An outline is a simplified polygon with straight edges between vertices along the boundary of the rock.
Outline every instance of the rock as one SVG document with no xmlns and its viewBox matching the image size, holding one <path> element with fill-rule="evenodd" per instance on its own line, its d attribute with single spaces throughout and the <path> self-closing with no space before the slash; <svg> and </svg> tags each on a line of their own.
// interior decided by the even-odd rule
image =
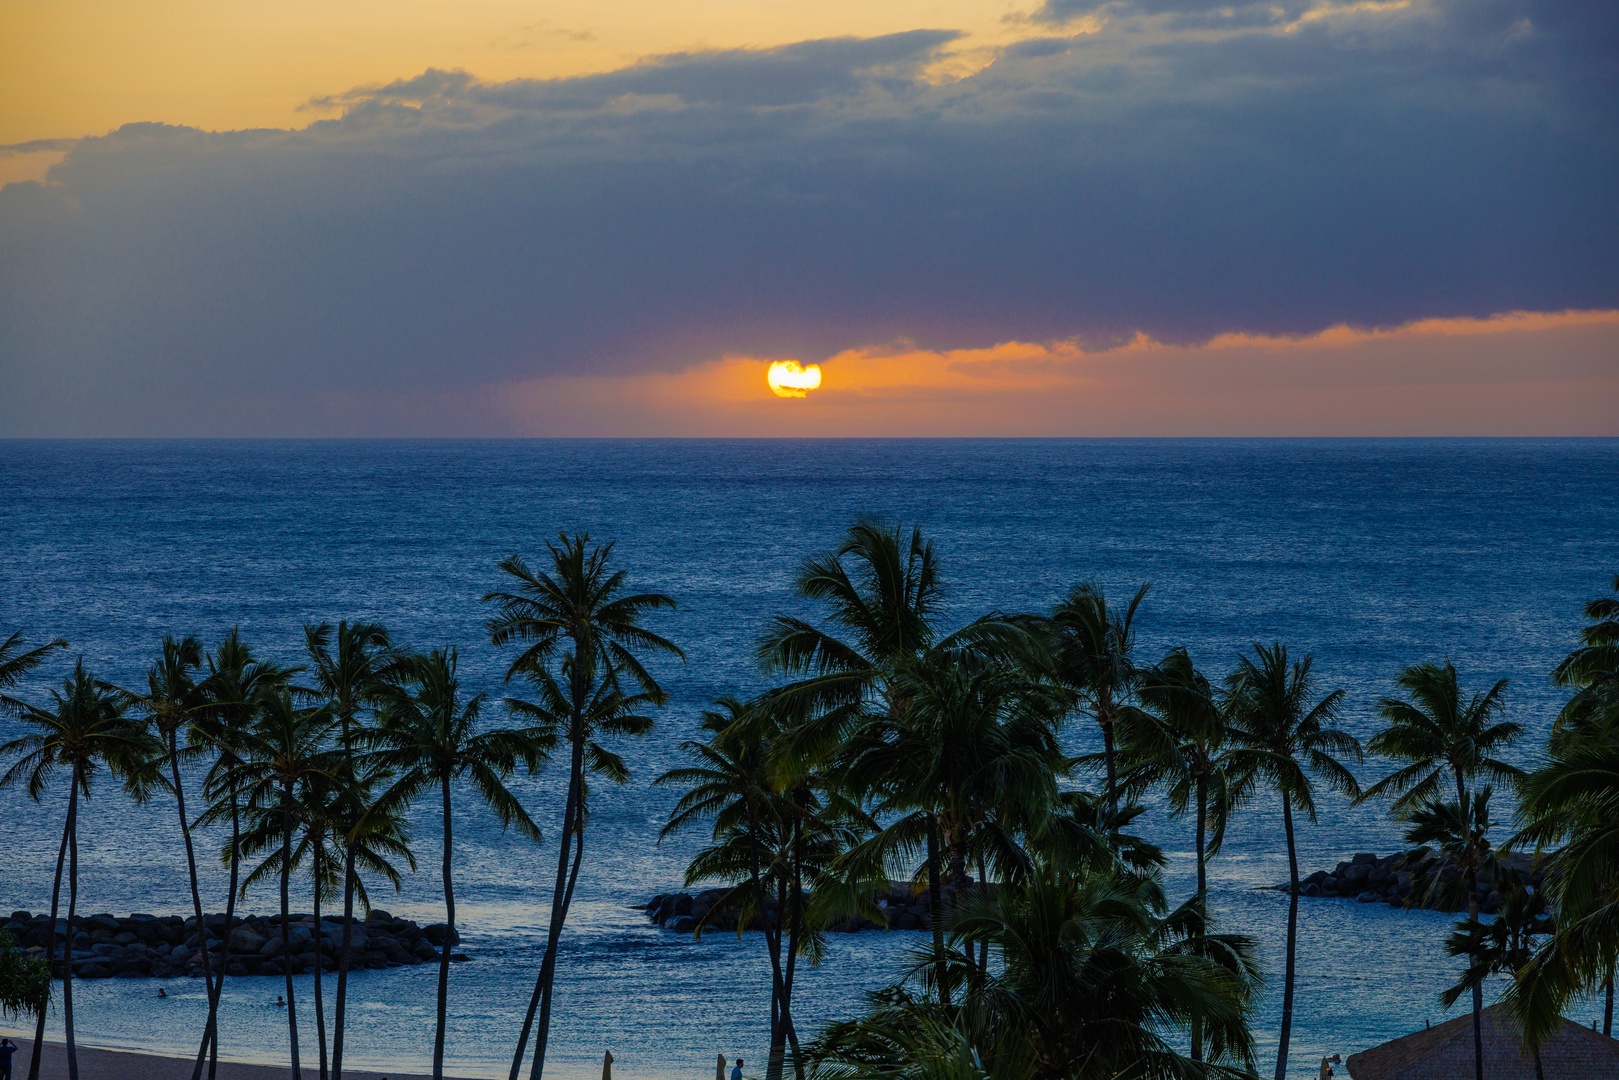
<svg viewBox="0 0 1619 1080">
<path fill-rule="evenodd" d="M 460 943 L 461 939 L 459 933 L 443 923 L 434 923 L 422 928 L 423 937 L 430 943 L 436 946 L 442 946 L 447 942 L 452 946 Z"/>
<path fill-rule="evenodd" d="M 88 980 L 93 979 L 101 979 L 110 977 L 111 971 L 105 966 L 99 963 L 91 962 L 86 962 L 81 965 L 75 965 L 74 974 L 76 978 Z"/>
<path fill-rule="evenodd" d="M 450 959 L 452 963 L 461 963 L 470 961 L 471 957 L 463 953 L 455 953 L 451 955 Z"/>
<path fill-rule="evenodd" d="M 1365 891 L 1356 896 L 1356 901 L 1360 903 L 1373 903 L 1380 899 L 1375 892 Z"/>
<path fill-rule="evenodd" d="M 1301 896 L 1313 898 L 1322 896 L 1322 890 L 1319 885 L 1313 883 L 1303 885 L 1300 891 Z"/>
<path fill-rule="evenodd" d="M 266 938 L 245 927 L 238 927 L 232 931 L 229 938 L 230 950 L 236 953 L 260 953 L 266 942 Z"/>
<path fill-rule="evenodd" d="M 679 933 L 689 933 L 695 930 L 697 920 L 689 914 L 675 916 L 663 924 L 664 928 Z"/>
</svg>

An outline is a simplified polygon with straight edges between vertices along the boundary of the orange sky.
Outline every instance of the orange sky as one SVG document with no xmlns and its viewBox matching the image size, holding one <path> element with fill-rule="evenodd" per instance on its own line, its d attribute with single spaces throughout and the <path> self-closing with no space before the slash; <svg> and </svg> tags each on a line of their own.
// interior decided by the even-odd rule
<svg viewBox="0 0 1619 1080">
<path fill-rule="evenodd" d="M 415 412 L 425 432 L 462 430 L 471 424 L 512 434 L 540 436 L 1221 436 L 1619 436 L 1619 311 L 1507 314 L 1488 319 L 1428 320 L 1389 330 L 1359 331 L 1340 326 L 1303 339 L 1228 335 L 1198 347 L 1167 346 L 1145 339 L 1105 352 L 1086 352 L 1071 343 L 1005 343 L 994 347 L 936 352 L 901 344 L 850 350 L 821 361 L 823 386 L 802 399 L 776 397 L 765 384 L 769 358 L 728 357 L 673 374 L 540 378 L 418 400 L 373 400 L 368 407 L 394 415 Z M 338 417 L 366 411 L 366 402 L 333 395 L 320 404 Z"/>
</svg>

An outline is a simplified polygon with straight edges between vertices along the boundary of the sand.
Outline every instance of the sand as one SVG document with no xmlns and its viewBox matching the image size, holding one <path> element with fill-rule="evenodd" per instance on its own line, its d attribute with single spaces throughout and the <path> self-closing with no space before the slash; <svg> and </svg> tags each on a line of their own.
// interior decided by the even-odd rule
<svg viewBox="0 0 1619 1080">
<path fill-rule="evenodd" d="M 81 1046 L 77 1050 L 80 1080 L 191 1080 L 192 1060 L 144 1053 L 98 1049 Z M 291 1074 L 289 1066 L 252 1065 L 219 1061 L 217 1080 L 287 1080 Z M 68 1075 L 65 1045 L 47 1041 L 42 1056 L 41 1080 L 66 1080 Z M 13 1059 L 13 1080 L 23 1080 L 27 1075 L 32 1048 L 30 1039 L 12 1038 L 19 1048 Z M 429 1080 L 425 1077 L 412 1074 L 353 1071 L 345 1067 L 343 1080 Z M 306 1080 L 315 1080 L 318 1076 L 317 1062 L 303 1062 L 302 1072 Z"/>
</svg>

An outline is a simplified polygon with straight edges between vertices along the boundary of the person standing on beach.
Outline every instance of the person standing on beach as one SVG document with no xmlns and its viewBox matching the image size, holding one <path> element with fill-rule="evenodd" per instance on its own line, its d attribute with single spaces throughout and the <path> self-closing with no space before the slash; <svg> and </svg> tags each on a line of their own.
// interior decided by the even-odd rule
<svg viewBox="0 0 1619 1080">
<path fill-rule="evenodd" d="M 9 1038 L 0 1037 L 0 1080 L 11 1080 L 12 1074 L 12 1059 L 18 1048 Z"/>
<path fill-rule="evenodd" d="M 739 1058 L 735 1061 L 731 1076 L 731 1080 L 743 1080 L 742 1071 L 743 1059 Z"/>
</svg>

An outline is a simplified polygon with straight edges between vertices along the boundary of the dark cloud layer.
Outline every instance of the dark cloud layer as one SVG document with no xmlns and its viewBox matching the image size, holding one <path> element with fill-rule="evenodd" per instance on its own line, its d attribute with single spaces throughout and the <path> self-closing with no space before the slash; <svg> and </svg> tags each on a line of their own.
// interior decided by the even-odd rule
<svg viewBox="0 0 1619 1080">
<path fill-rule="evenodd" d="M 727 352 L 809 355 L 905 336 L 938 347 L 1072 337 L 1103 341 L 1143 331 L 1167 341 L 1194 341 L 1222 331 L 1305 332 L 1338 322 L 1380 326 L 1426 316 L 1619 306 L 1619 34 L 1608 6 L 1533 0 L 1417 3 L 1403 10 L 1349 12 L 1213 30 L 1169 25 L 1212 10 L 1199 0 L 1107 5 L 1100 33 L 1029 40 L 965 81 L 937 84 L 925 72 L 955 41 L 946 31 L 667 57 L 591 78 L 492 84 L 441 71 L 333 98 L 343 116 L 296 131 L 203 132 L 148 123 L 80 142 L 45 184 L 0 190 L 0 433 L 217 432 L 276 429 L 251 403 L 476 384 L 554 372 L 665 370 Z"/>
</svg>

